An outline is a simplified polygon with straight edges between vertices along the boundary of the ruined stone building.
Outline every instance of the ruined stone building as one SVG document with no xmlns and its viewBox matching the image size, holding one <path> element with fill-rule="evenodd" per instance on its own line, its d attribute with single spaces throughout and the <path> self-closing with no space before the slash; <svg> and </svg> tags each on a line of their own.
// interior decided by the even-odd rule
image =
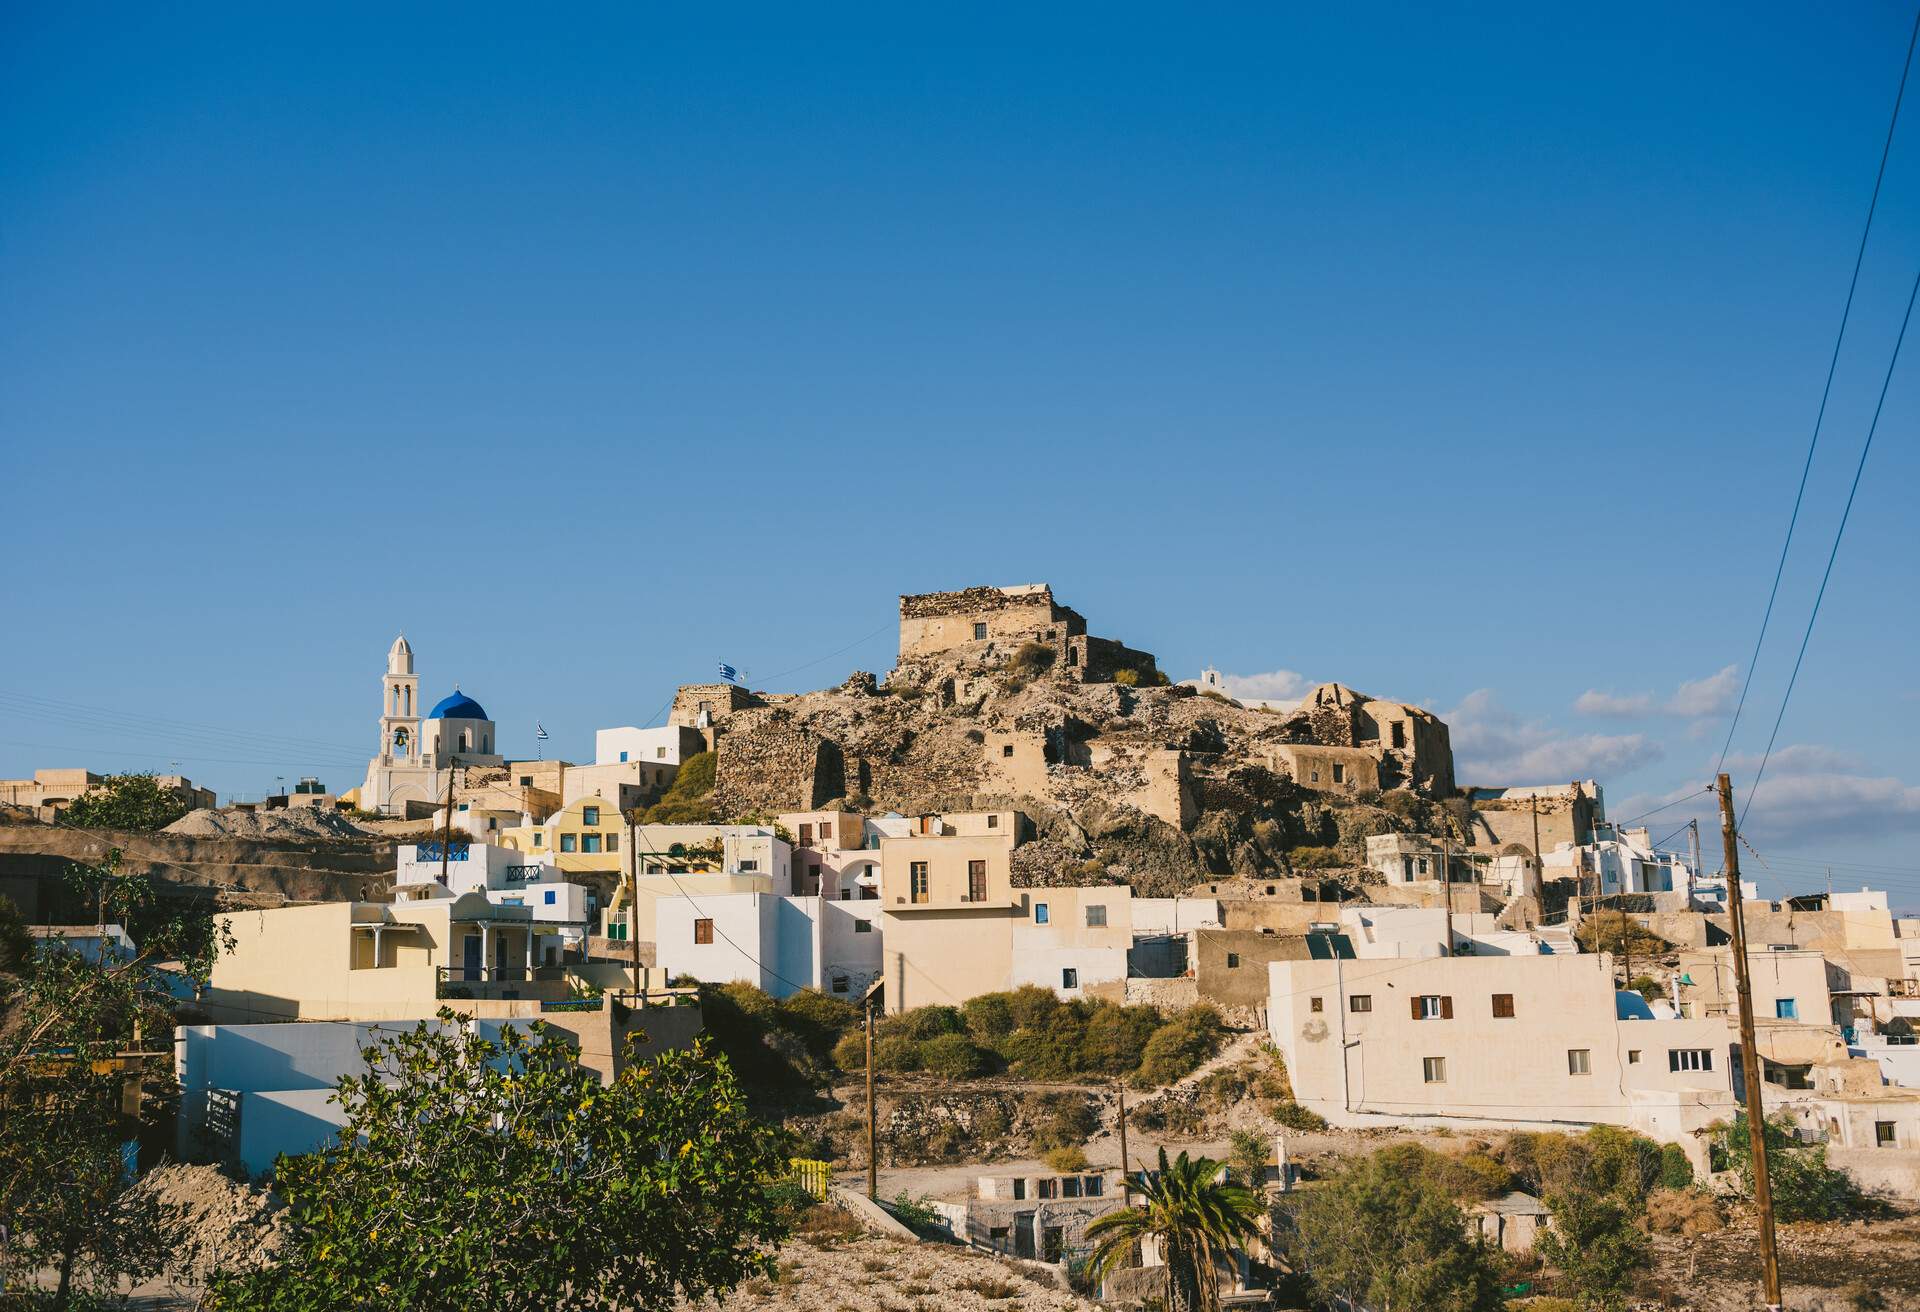
<svg viewBox="0 0 1920 1312">
<path fill-rule="evenodd" d="M 1473 810 L 1470 838 L 1474 845 L 1499 849 L 1514 843 L 1543 858 L 1564 844 L 1580 848 L 1595 842 L 1595 825 L 1605 821 L 1604 799 L 1600 785 L 1592 780 L 1553 785 L 1470 789 L 1468 794 Z"/>
<path fill-rule="evenodd" d="M 1281 742 L 1276 744 L 1275 759 L 1303 786 L 1325 789 L 1355 787 L 1386 789 L 1409 786 L 1438 796 L 1450 795 L 1456 787 L 1448 726 L 1431 712 L 1411 705 L 1372 697 L 1333 682 L 1317 686 L 1284 722 Z M 1332 749 L 1353 749 L 1373 763 L 1373 780 L 1365 780 L 1366 771 L 1357 755 L 1299 753 L 1301 743 Z"/>
<path fill-rule="evenodd" d="M 1123 670 L 1132 670 L 1144 685 L 1161 682 L 1155 657 L 1114 640 L 1088 636 L 1085 618 L 1055 601 L 1050 586 L 1043 583 L 1002 587 L 978 586 L 957 591 L 901 596 L 900 601 L 900 660 L 905 661 L 941 656 L 987 657 L 995 650 L 1008 655 L 1030 642 L 1049 648 L 1054 654 L 1053 670 L 1067 677 L 1085 682 L 1106 682 Z"/>
</svg>

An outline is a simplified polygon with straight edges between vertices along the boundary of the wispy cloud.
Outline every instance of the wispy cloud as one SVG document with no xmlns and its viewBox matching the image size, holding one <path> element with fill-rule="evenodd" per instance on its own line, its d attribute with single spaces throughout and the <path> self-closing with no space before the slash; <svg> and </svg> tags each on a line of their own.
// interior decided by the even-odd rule
<svg viewBox="0 0 1920 1312">
<path fill-rule="evenodd" d="M 1467 695 L 1460 704 L 1443 716 L 1448 723 L 1456 759 L 1456 777 L 1465 783 L 1512 784 L 1553 782 L 1627 772 L 1660 759 L 1663 749 L 1644 734 L 1565 734 L 1545 721 L 1525 720 L 1499 704 L 1491 690 L 1481 689 Z"/>
<path fill-rule="evenodd" d="M 1246 675 L 1222 674 L 1229 695 L 1237 700 L 1299 700 L 1315 685 L 1306 676 L 1294 671 L 1284 669 Z"/>
<path fill-rule="evenodd" d="M 1767 769 L 1770 775 L 1788 775 L 1826 772 L 1857 773 L 1861 768 L 1860 759 L 1854 754 L 1824 745 L 1808 744 L 1794 744 L 1776 749 L 1767 760 Z M 1761 758 L 1758 754 L 1733 754 L 1726 758 L 1725 768 L 1736 776 L 1759 769 Z"/>
<path fill-rule="evenodd" d="M 1718 716 L 1731 711 L 1738 691 L 1739 679 L 1737 666 L 1729 665 L 1709 676 L 1682 682 L 1670 696 L 1662 698 L 1650 692 L 1623 693 L 1590 689 L 1582 693 L 1574 702 L 1573 709 L 1579 714 L 1615 718 L 1643 718 L 1658 714 L 1690 719 Z"/>
</svg>

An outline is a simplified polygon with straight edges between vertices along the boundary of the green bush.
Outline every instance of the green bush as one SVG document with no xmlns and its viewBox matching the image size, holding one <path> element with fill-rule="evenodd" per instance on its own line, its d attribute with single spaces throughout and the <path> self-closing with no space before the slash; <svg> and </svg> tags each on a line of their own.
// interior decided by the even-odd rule
<svg viewBox="0 0 1920 1312">
<path fill-rule="evenodd" d="M 1298 869 L 1317 869 L 1338 867 L 1344 863 L 1336 847 L 1308 845 L 1294 847 L 1288 854 L 1288 859 L 1291 866 Z"/>
<path fill-rule="evenodd" d="M 1124 668 L 1114 672 L 1111 681 L 1116 684 L 1127 687 L 1133 687 L 1138 685 L 1140 681 L 1140 676 L 1138 672 L 1130 668 Z"/>
<path fill-rule="evenodd" d="M 1057 1172 L 1066 1173 L 1084 1170 L 1088 1164 L 1088 1159 L 1083 1149 L 1078 1146 L 1069 1145 L 1055 1148 L 1047 1151 L 1043 1159 L 1050 1169 Z"/>
<path fill-rule="evenodd" d="M 704 751 L 686 758 L 679 767 L 672 782 L 660 801 L 648 809 L 641 818 L 643 823 L 658 824 L 709 823 L 713 818 L 711 795 L 715 783 L 717 759 L 712 751 Z"/>
<path fill-rule="evenodd" d="M 865 1039 L 863 1033 L 848 1033 L 838 1040 L 831 1054 L 833 1063 L 840 1071 L 849 1073 L 865 1071 Z"/>
<path fill-rule="evenodd" d="M 1848 1174 L 1827 1165 L 1825 1144 L 1804 1144 L 1794 1135 L 1791 1119 L 1783 1115 L 1766 1123 L 1766 1138 L 1770 1184 L 1776 1215 L 1783 1221 L 1842 1219 L 1868 1211 L 1871 1205 Z M 1721 1128 L 1717 1150 L 1740 1175 L 1742 1195 L 1751 1199 L 1753 1189 L 1751 1152 L 1747 1118 L 1742 1112 L 1732 1126 Z"/>
<path fill-rule="evenodd" d="M 71 826 L 107 828 L 136 831 L 156 831 L 183 817 L 189 810 L 188 805 L 169 789 L 162 787 L 153 773 L 136 773 L 109 777 L 68 804 L 63 815 L 63 822 Z"/>
<path fill-rule="evenodd" d="M 940 1035 L 920 1043 L 918 1057 L 920 1067 L 930 1073 L 951 1078 L 966 1078 L 984 1073 L 990 1066 L 989 1054 L 963 1034 L 949 1033 Z"/>
<path fill-rule="evenodd" d="M 1672 1190 L 1682 1190 L 1690 1187 L 1695 1179 L 1694 1167 L 1684 1151 L 1678 1144 L 1662 1144 L 1659 1180 L 1660 1187 Z"/>
<path fill-rule="evenodd" d="M 1328 1122 L 1322 1116 L 1297 1102 L 1281 1102 L 1272 1109 L 1273 1119 L 1283 1127 L 1297 1131 L 1322 1131 L 1328 1129 Z"/>
<path fill-rule="evenodd" d="M 955 1006 L 931 1005 L 916 1008 L 887 1017 L 878 1023 L 878 1034 L 889 1037 L 898 1036 L 918 1042 L 949 1034 L 965 1034 L 966 1027 L 962 1013 Z"/>
<path fill-rule="evenodd" d="M 1089 1099 L 1083 1095 L 1064 1093 L 1050 1093 L 1029 1097 L 1026 1106 L 1035 1123 L 1032 1138 L 1033 1149 L 1041 1155 L 1054 1148 L 1079 1147 L 1098 1129 L 1099 1119 Z"/>
<path fill-rule="evenodd" d="M 1028 641 L 1013 653 L 1007 663 L 1007 668 L 1015 674 L 1024 678 L 1036 677 L 1052 667 L 1056 659 L 1056 653 L 1054 649 L 1036 641 Z"/>
<path fill-rule="evenodd" d="M 993 1043 L 1010 1035 L 1016 1028 L 1008 993 L 992 993 L 974 997 L 963 1004 L 962 1011 L 968 1033 L 978 1042 Z"/>
<path fill-rule="evenodd" d="M 875 1065 L 878 1070 L 893 1072 L 906 1072 L 920 1069 L 920 1043 L 901 1035 L 893 1035 L 875 1040 Z"/>
<path fill-rule="evenodd" d="M 1173 1083 L 1194 1071 L 1217 1051 L 1221 1043 L 1223 1027 L 1219 1012 L 1203 1004 L 1189 1009 L 1177 1019 L 1170 1021 L 1155 1031 L 1145 1046 L 1133 1082 L 1139 1087 L 1151 1087 Z"/>
<path fill-rule="evenodd" d="M 1025 985 L 1009 994 L 1004 995 L 1014 1029 L 1032 1029 L 1046 1027 L 1065 1004 L 1053 991 L 1033 985 Z"/>
</svg>

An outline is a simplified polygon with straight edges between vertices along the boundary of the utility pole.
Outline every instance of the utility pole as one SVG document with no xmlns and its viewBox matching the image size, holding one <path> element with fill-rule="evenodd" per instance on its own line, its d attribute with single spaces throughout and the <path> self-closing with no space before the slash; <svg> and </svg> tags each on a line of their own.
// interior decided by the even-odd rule
<svg viewBox="0 0 1920 1312">
<path fill-rule="evenodd" d="M 1697 817 L 1689 821 L 1692 882 L 1697 885 L 1701 875 L 1701 850 Z M 1688 891 L 1690 903 L 1693 890 L 1691 886 Z"/>
<path fill-rule="evenodd" d="M 1452 877 L 1451 872 L 1451 848 L 1450 839 L 1443 840 L 1442 849 L 1441 873 L 1445 898 L 1445 940 L 1444 955 L 1450 957 L 1454 955 L 1453 911 Z"/>
<path fill-rule="evenodd" d="M 633 986 L 636 993 L 642 992 L 642 972 L 640 946 L 637 930 L 637 880 L 640 869 L 640 854 L 637 844 L 637 822 L 638 812 L 637 807 L 628 811 L 629 825 L 628 860 L 631 872 L 628 882 L 629 905 L 627 914 L 629 946 Z"/>
<path fill-rule="evenodd" d="M 1530 794 L 1529 798 L 1532 829 L 1534 858 L 1537 873 L 1543 873 L 1543 857 L 1541 851 L 1537 794 Z"/>
<path fill-rule="evenodd" d="M 1775 1312 L 1782 1306 L 1762 1101 L 1760 1059 L 1757 1054 L 1738 853 L 1738 842 L 1729 776 L 1722 772 L 1716 779 L 1722 826 L 1724 859 L 1728 889 L 1732 948 L 1737 989 L 1742 1068 L 1754 1177 L 1755 1202 L 1759 1217 L 1759 1243 L 1767 1308 Z"/>
<path fill-rule="evenodd" d="M 874 1059 L 874 990 L 870 989 L 865 998 L 865 1064 L 868 1197 L 877 1202 L 877 1149 Z"/>
<path fill-rule="evenodd" d="M 1127 1128 L 1125 1094 L 1125 1087 L 1123 1083 L 1117 1085 L 1118 1097 L 1118 1129 L 1122 1176 L 1122 1195 L 1123 1205 L 1130 1205 Z"/>
<path fill-rule="evenodd" d="M 446 795 L 446 821 L 444 826 L 441 845 L 442 849 L 442 867 L 440 879 L 443 888 L 448 887 L 451 835 L 454 801 L 454 765 L 449 761 L 448 770 L 448 783 Z"/>
</svg>

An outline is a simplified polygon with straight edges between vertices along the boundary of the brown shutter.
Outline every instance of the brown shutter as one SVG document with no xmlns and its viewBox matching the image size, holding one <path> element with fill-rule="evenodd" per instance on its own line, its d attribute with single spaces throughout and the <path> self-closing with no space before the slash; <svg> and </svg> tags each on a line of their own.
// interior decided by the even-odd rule
<svg viewBox="0 0 1920 1312">
<path fill-rule="evenodd" d="M 1410 998 L 1412 1019 L 1417 1020 L 1422 1019 L 1422 1000 L 1420 996 L 1415 995 Z"/>
<path fill-rule="evenodd" d="M 1452 1000 L 1449 994 L 1441 997 L 1441 1014 L 1443 1019 L 1452 1019 L 1454 1014 Z"/>
</svg>

